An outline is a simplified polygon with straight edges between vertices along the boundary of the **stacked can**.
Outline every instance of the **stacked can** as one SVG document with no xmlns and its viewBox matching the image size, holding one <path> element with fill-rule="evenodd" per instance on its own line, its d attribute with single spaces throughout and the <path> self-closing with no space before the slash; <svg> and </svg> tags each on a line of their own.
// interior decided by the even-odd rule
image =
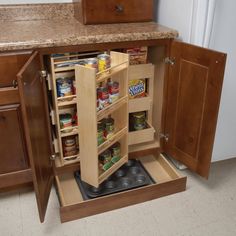
<svg viewBox="0 0 236 236">
<path fill-rule="evenodd" d="M 117 82 L 112 81 L 108 81 L 107 85 L 109 93 L 109 103 L 111 103 L 111 104 L 118 100 L 119 98 L 119 83 Z"/>
<path fill-rule="evenodd" d="M 111 58 L 109 54 L 103 53 L 105 54 L 101 54 L 97 56 L 98 60 L 98 68 L 99 72 L 105 71 L 106 70 L 110 68 L 111 66 Z"/>
<path fill-rule="evenodd" d="M 68 96 L 73 95 L 73 87 L 72 89 L 73 79 L 71 78 L 59 78 L 56 83 L 57 87 L 57 93 L 58 97 L 64 97 Z"/>
<path fill-rule="evenodd" d="M 98 124 L 97 131 L 97 135 L 98 145 L 102 145 L 101 144 L 106 141 L 105 140 L 109 138 L 114 134 L 115 130 L 115 122 L 113 118 L 109 117 L 109 118 L 101 120 Z"/>
<path fill-rule="evenodd" d="M 120 160 L 121 156 L 121 146 L 119 142 L 117 142 L 109 149 L 104 152 L 100 155 L 99 156 L 99 166 L 102 171 L 105 171 L 109 169 L 112 165 Z"/>
<path fill-rule="evenodd" d="M 76 136 L 71 136 L 73 137 L 69 137 L 63 138 L 62 143 L 63 147 L 63 151 L 64 157 L 67 157 L 77 155 L 78 151 L 78 141 Z"/>
</svg>

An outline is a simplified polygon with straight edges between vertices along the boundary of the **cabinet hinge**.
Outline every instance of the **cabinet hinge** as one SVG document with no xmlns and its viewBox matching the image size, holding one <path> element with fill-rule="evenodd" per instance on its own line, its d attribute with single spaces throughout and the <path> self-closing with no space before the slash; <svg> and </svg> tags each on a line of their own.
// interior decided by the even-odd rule
<svg viewBox="0 0 236 236">
<path fill-rule="evenodd" d="M 169 141 L 169 134 L 165 134 L 161 133 L 159 135 L 160 139 L 164 139 L 166 143 L 167 142 Z"/>
<path fill-rule="evenodd" d="M 170 64 L 171 66 L 175 65 L 175 58 L 166 57 L 164 60 L 165 64 Z"/>
<path fill-rule="evenodd" d="M 51 162 L 52 161 L 55 161 L 56 157 L 55 153 L 54 155 L 53 153 L 50 157 Z"/>
<path fill-rule="evenodd" d="M 39 71 L 40 77 L 42 78 L 46 78 L 47 76 L 47 71 L 43 70 L 41 71 Z"/>
</svg>

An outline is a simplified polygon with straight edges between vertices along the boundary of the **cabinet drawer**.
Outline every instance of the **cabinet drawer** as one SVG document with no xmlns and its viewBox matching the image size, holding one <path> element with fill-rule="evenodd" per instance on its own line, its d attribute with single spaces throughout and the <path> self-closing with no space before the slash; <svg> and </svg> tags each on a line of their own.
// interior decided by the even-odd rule
<svg viewBox="0 0 236 236">
<path fill-rule="evenodd" d="M 100 0 L 82 0 L 83 16 L 83 23 L 86 24 L 114 23 L 127 22 L 134 22 L 151 21 L 153 18 L 153 0 L 128 0 L 130 1 L 124 0 L 105 0 L 101 2 Z M 75 6 L 75 12 L 77 9 Z"/>
<path fill-rule="evenodd" d="M 20 101 L 18 89 L 11 87 L 7 87 L 9 88 L 0 88 L 0 106 L 2 105 L 15 104 L 20 103 Z"/>
<path fill-rule="evenodd" d="M 153 179 L 156 183 L 151 185 L 135 189 L 98 198 L 89 200 L 83 200 L 82 195 L 74 177 L 73 173 L 67 173 L 56 177 L 56 183 L 60 200 L 61 207 L 60 209 L 61 221 L 65 222 L 81 218 L 100 213 L 139 203 L 183 191 L 186 189 L 186 177 L 181 176 L 162 155 L 152 155 L 139 158 L 142 163 Z"/>
</svg>

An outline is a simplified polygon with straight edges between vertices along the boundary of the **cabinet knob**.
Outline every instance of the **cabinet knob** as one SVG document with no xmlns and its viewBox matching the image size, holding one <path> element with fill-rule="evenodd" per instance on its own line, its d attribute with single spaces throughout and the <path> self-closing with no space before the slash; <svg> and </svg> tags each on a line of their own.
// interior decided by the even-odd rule
<svg viewBox="0 0 236 236">
<path fill-rule="evenodd" d="M 12 84 L 14 88 L 17 88 L 18 87 L 18 83 L 17 80 L 13 80 Z"/>
<path fill-rule="evenodd" d="M 116 5 L 115 7 L 115 11 L 118 13 L 120 13 L 124 12 L 124 7 L 121 5 Z"/>
</svg>

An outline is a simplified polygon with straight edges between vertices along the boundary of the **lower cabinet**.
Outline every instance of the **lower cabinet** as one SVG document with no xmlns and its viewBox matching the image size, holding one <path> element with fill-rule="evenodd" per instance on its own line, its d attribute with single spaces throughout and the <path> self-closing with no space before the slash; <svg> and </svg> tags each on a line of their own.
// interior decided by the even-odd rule
<svg viewBox="0 0 236 236">
<path fill-rule="evenodd" d="M 31 172 L 30 174 L 28 159 L 25 145 L 23 128 L 20 108 L 19 104 L 12 105 L 0 106 L 0 154 L 1 152 L 0 159 L 1 163 L 0 168 L 0 189 L 5 187 L 9 187 L 14 185 L 21 184 L 31 181 Z"/>
<path fill-rule="evenodd" d="M 76 53 L 79 48 L 74 48 L 73 52 L 65 55 L 57 54 L 50 55 L 50 51 L 44 52 L 45 62 L 49 62 L 48 69 L 48 87 L 53 89 L 48 93 L 52 98 L 52 106 L 55 112 L 51 111 L 52 125 L 51 130 L 48 109 L 48 99 L 45 88 L 46 82 L 40 73 L 42 60 L 39 53 L 34 52 L 18 75 L 18 82 L 28 153 L 32 170 L 35 192 L 39 211 L 40 221 L 44 221 L 53 179 L 55 179 L 61 206 L 60 211 L 62 223 L 64 222 L 139 203 L 186 190 L 186 177 L 182 177 L 164 157 L 170 156 L 186 165 L 189 169 L 203 177 L 208 178 L 215 132 L 226 58 L 224 54 L 167 39 L 163 41 L 156 41 L 154 45 L 149 47 L 146 65 L 137 66 L 123 65 L 124 60 L 117 60 L 117 65 L 111 65 L 111 70 L 104 74 L 96 74 L 96 70 L 84 66 L 81 60 L 85 55 L 87 47 L 79 47 L 84 56 Z M 102 173 L 100 164 L 105 165 L 107 161 L 111 162 L 110 153 L 106 161 L 104 156 L 98 156 L 117 141 L 120 141 L 122 166 L 128 159 L 135 158 L 139 160 L 154 181 L 148 185 L 90 199 L 83 197 L 82 189 L 78 186 L 74 171 L 80 170 L 81 179 L 92 187 L 99 188 L 102 181 L 107 182 L 118 166 L 119 160 Z M 113 79 L 120 84 L 120 97 L 115 103 L 109 102 L 100 110 L 98 105 L 106 99 L 108 94 L 101 96 L 100 90 L 107 91 L 102 82 L 108 83 Z M 99 144 L 100 130 L 99 122 L 104 118 L 116 121 L 115 131 L 112 138 L 106 136 L 103 143 Z M 141 86 L 146 80 L 145 96 L 131 99 L 127 93 L 127 81 L 134 88 Z M 119 44 L 99 45 L 91 45 L 91 50 L 110 50 L 118 48 L 129 48 L 131 44 L 124 42 Z M 141 123 L 127 122 L 128 114 L 131 119 L 145 117 L 143 129 L 134 129 Z M 59 147 L 53 149 L 50 140 L 59 140 Z M 193 92 L 197 84 L 198 96 Z M 134 114 L 143 111 L 146 115 Z M 54 169 L 51 160 L 55 161 Z M 86 57 L 92 57 L 89 52 Z M 72 123 L 68 128 L 67 123 Z"/>
<path fill-rule="evenodd" d="M 11 190 L 23 184 L 32 184 L 32 175 L 29 163 L 25 140 L 26 140 L 23 126 L 23 122 L 18 87 L 16 79 L 16 75 L 25 63 L 32 52 L 26 51 L 28 52 L 4 53 L 0 53 L 0 164 L 0 191 L 6 191 Z"/>
</svg>

